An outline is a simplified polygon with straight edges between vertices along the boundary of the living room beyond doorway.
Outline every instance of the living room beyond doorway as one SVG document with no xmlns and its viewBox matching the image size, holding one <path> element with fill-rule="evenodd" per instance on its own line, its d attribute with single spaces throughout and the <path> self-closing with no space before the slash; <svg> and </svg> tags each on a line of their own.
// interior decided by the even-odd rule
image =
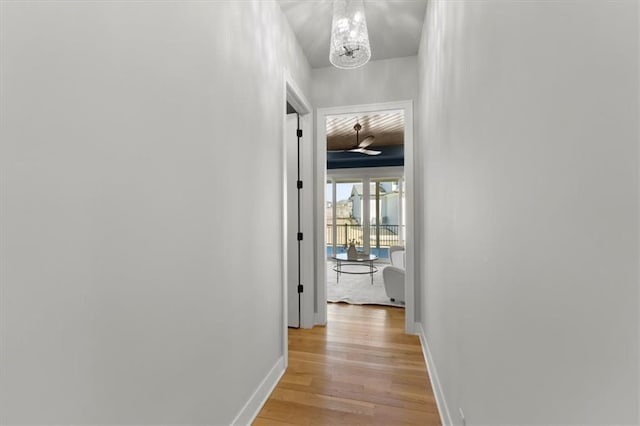
<svg viewBox="0 0 640 426">
<path fill-rule="evenodd" d="M 327 264 L 326 281 L 328 302 L 341 302 L 353 304 L 372 304 L 404 307 L 404 279 L 397 279 L 394 283 L 384 270 L 391 265 L 403 269 L 404 265 L 402 259 L 405 237 L 405 227 L 404 212 L 406 208 L 405 195 L 403 189 L 402 167 L 385 169 L 387 175 L 395 172 L 396 176 L 385 177 L 372 175 L 375 169 L 363 170 L 358 178 L 353 177 L 355 170 L 351 170 L 352 177 L 347 178 L 339 172 L 329 173 L 326 190 L 325 231 Z M 391 252 L 396 252 L 395 257 L 391 258 Z"/>
<path fill-rule="evenodd" d="M 415 322 L 413 263 L 413 143 L 413 105 L 411 100 L 384 103 L 325 108 L 317 109 L 316 162 L 316 277 L 317 283 L 315 324 L 327 324 L 327 302 L 340 302 L 375 306 L 384 305 L 405 308 L 405 332 L 412 333 Z"/>
</svg>

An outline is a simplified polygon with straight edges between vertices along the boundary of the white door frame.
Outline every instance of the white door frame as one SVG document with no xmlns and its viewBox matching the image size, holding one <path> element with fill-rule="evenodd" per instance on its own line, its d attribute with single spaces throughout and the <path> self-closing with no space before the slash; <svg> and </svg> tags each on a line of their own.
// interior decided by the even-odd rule
<svg viewBox="0 0 640 426">
<path fill-rule="evenodd" d="M 282 243 L 281 263 L 282 281 L 282 299 L 283 339 L 282 344 L 285 369 L 288 364 L 288 269 L 288 244 L 287 225 L 288 221 L 287 212 L 287 189 L 288 179 L 295 179 L 287 174 L 287 141 L 285 132 L 287 116 L 286 109 L 286 101 L 291 104 L 300 116 L 301 127 L 308 143 L 312 146 L 312 107 L 304 94 L 286 68 L 283 73 L 283 80 L 282 123 L 281 132 L 282 140 L 281 150 L 282 190 Z M 307 283 L 307 290 L 302 293 L 301 304 L 301 327 L 311 328 L 313 324 L 313 304 L 314 292 L 312 283 Z M 312 188 L 312 182 L 308 182 L 309 187 Z"/>
<path fill-rule="evenodd" d="M 404 167 L 406 202 L 406 234 L 405 317 L 405 333 L 414 334 L 415 312 L 414 291 L 415 287 L 414 242 L 414 141 L 413 126 L 413 101 L 403 101 L 324 108 L 318 108 L 316 116 L 316 158 L 315 177 L 316 191 L 315 220 L 316 228 L 315 232 L 316 248 L 316 292 L 317 310 L 314 321 L 318 325 L 324 325 L 327 321 L 326 259 L 325 222 L 325 186 L 327 178 L 326 163 L 326 117 L 332 115 L 359 115 L 366 113 L 400 110 L 404 111 L 405 126 L 404 131 Z"/>
</svg>

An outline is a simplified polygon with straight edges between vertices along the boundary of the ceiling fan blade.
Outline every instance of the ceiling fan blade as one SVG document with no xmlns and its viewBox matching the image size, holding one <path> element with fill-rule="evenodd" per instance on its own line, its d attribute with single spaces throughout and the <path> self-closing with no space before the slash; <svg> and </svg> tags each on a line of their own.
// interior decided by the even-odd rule
<svg viewBox="0 0 640 426">
<path fill-rule="evenodd" d="M 327 152 L 332 153 L 347 152 L 349 151 L 347 150 L 327 150 Z"/>
<path fill-rule="evenodd" d="M 352 152 L 359 153 L 367 155 L 377 155 L 381 154 L 381 151 L 368 150 L 366 149 L 361 148 L 358 148 L 354 149 L 348 150 L 348 152 Z"/>
<path fill-rule="evenodd" d="M 375 138 L 374 136 L 369 136 L 364 139 L 358 144 L 358 148 L 365 148 L 371 145 L 373 142 Z"/>
</svg>

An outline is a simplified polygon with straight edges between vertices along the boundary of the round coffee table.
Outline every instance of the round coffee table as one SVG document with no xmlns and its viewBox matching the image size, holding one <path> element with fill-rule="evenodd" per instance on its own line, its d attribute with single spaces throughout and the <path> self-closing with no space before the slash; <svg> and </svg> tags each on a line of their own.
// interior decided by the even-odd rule
<svg viewBox="0 0 640 426">
<path fill-rule="evenodd" d="M 333 269 L 336 273 L 336 282 L 339 283 L 339 278 L 341 273 L 350 274 L 370 274 L 371 278 L 371 284 L 373 284 L 373 274 L 378 271 L 377 267 L 373 263 L 378 260 L 378 256 L 371 254 L 360 254 L 355 258 L 349 258 L 347 253 L 341 253 L 331 257 L 336 261 L 336 265 Z M 343 263 L 367 266 L 369 270 L 363 271 L 348 271 L 342 269 Z"/>
</svg>

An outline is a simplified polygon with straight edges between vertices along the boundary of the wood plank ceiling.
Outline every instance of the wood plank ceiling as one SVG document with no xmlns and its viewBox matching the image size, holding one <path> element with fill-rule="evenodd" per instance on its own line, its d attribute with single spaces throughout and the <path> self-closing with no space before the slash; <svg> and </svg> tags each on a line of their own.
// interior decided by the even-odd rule
<svg viewBox="0 0 640 426">
<path fill-rule="evenodd" d="M 328 116 L 326 122 L 327 146 L 327 150 L 339 150 L 355 148 L 356 142 L 356 133 L 353 126 L 358 122 L 362 127 L 359 136 L 360 141 L 369 136 L 375 136 L 373 143 L 367 149 L 376 149 L 376 147 L 401 145 L 404 145 L 404 113 L 400 111 L 382 113 L 364 114 L 358 116 L 348 115 Z"/>
</svg>

